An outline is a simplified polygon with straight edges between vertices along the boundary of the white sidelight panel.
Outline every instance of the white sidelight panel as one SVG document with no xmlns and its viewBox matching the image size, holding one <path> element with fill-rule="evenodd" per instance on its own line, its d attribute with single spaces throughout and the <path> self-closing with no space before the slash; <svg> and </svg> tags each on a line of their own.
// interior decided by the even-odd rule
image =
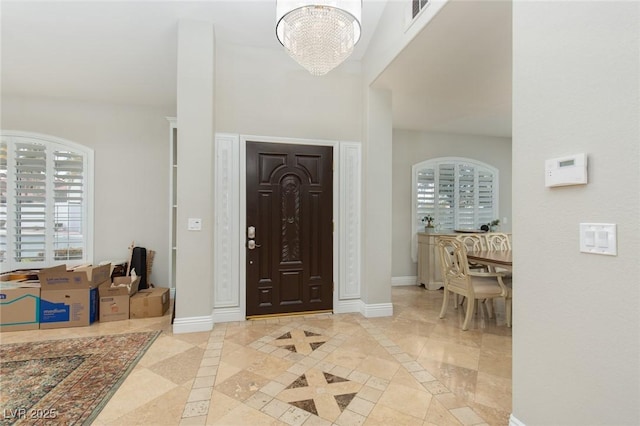
<svg viewBox="0 0 640 426">
<path fill-rule="evenodd" d="M 215 201 L 214 214 L 214 308 L 240 307 L 239 255 L 240 245 L 238 238 L 239 232 L 239 196 L 240 192 L 239 183 L 239 135 L 227 134 L 216 134 L 215 141 L 215 152 L 214 197 Z"/>
<path fill-rule="evenodd" d="M 352 142 L 340 142 L 340 230 L 339 234 L 340 242 L 340 259 L 339 266 L 340 270 L 339 299 L 343 300 L 360 298 L 361 244 L 361 144 Z"/>
</svg>

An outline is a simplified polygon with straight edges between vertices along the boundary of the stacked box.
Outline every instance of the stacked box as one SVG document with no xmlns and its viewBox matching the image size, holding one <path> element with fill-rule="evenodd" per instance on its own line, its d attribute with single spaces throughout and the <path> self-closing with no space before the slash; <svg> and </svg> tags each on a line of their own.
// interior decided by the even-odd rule
<svg viewBox="0 0 640 426">
<path fill-rule="evenodd" d="M 150 288 L 141 290 L 131 297 L 130 302 L 130 317 L 131 319 L 163 316 L 167 311 L 169 307 L 169 301 L 170 297 L 168 288 Z"/>
<path fill-rule="evenodd" d="M 0 331 L 18 331 L 39 329 L 39 321 L 40 286 L 38 281 L 16 280 L 18 281 L 4 281 L 0 282 Z"/>
<path fill-rule="evenodd" d="M 41 329 L 45 329 L 80 326 L 88 326 L 97 320 L 98 314 L 98 287 L 110 278 L 110 264 L 84 267 L 68 272 L 65 265 L 44 269 L 38 274 L 41 286 L 39 315 Z"/>
<path fill-rule="evenodd" d="M 123 320 L 129 319 L 130 313 L 130 297 L 135 294 L 139 285 L 140 277 L 137 277 L 133 282 L 130 276 L 124 277 L 114 277 L 113 282 L 106 282 L 99 286 L 99 292 L 100 299 L 99 314 L 100 322 Z"/>
</svg>

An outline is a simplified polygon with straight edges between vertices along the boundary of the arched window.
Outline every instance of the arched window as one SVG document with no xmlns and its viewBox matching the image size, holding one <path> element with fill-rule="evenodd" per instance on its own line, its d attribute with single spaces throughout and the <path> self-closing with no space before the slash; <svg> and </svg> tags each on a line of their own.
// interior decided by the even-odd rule
<svg viewBox="0 0 640 426">
<path fill-rule="evenodd" d="M 414 165 L 412 169 L 412 184 L 413 188 L 412 201 L 412 233 L 413 237 L 412 252 L 413 259 L 417 262 L 417 232 L 423 230 L 425 225 L 421 220 L 426 216 L 434 217 L 437 230 L 441 232 L 451 232 L 458 229 L 471 230 L 479 229 L 481 225 L 486 224 L 499 217 L 498 205 L 498 192 L 499 172 L 496 168 L 484 163 L 467 158 L 443 157 L 424 161 Z"/>
<path fill-rule="evenodd" d="M 31 133 L 2 131 L 0 143 L 0 266 L 3 271 L 18 269 L 39 268 L 62 264 L 80 264 L 92 261 L 93 207 L 93 150 L 63 139 Z"/>
</svg>

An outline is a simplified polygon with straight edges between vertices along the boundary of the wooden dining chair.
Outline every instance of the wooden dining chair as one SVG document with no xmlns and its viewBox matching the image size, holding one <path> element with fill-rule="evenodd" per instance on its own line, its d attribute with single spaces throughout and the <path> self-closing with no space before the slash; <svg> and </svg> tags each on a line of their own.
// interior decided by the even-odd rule
<svg viewBox="0 0 640 426">
<path fill-rule="evenodd" d="M 499 233 L 491 233 L 485 234 L 486 246 L 489 251 L 501 251 L 512 250 L 511 241 L 508 234 L 503 233 Z M 502 274 L 503 276 L 503 280 L 508 288 L 508 297 L 505 298 L 506 320 L 507 326 L 511 328 L 512 310 L 512 272 L 508 270 L 499 268 L 491 268 L 490 271 Z M 488 301 L 488 309 L 493 311 L 493 305 L 492 301 Z"/>
<path fill-rule="evenodd" d="M 486 248 L 487 250 L 496 251 L 500 251 L 511 250 L 511 242 L 508 234 L 495 232 L 496 233 L 491 233 L 485 234 Z"/>
<path fill-rule="evenodd" d="M 510 239 L 508 235 L 503 233 L 489 233 L 485 235 L 486 246 L 487 250 L 492 251 L 511 251 L 511 243 Z M 489 272 L 502 272 L 506 276 L 511 276 L 511 271 L 504 269 L 489 268 Z"/>
<path fill-rule="evenodd" d="M 447 309 L 449 293 L 466 297 L 467 301 L 465 317 L 461 330 L 468 330 L 469 325 L 475 309 L 476 301 L 481 300 L 507 297 L 509 292 L 503 281 L 502 275 L 497 273 L 475 272 L 470 271 L 466 254 L 466 246 L 456 238 L 438 238 L 437 245 L 440 257 L 441 268 L 444 284 L 444 294 L 442 307 L 439 317 L 444 319 Z"/>
<path fill-rule="evenodd" d="M 486 250 L 487 248 L 485 240 L 482 234 L 472 233 L 467 233 L 463 234 L 456 235 L 456 239 L 462 242 L 466 246 L 467 250 L 472 250 L 477 251 Z M 485 265 L 469 262 L 469 268 L 472 270 L 478 270 L 488 272 L 488 267 Z"/>
<path fill-rule="evenodd" d="M 458 240 L 464 243 L 467 249 L 475 251 L 486 250 L 486 244 L 483 234 L 475 233 L 463 233 L 465 234 L 460 234 L 455 237 Z M 468 261 L 470 271 L 489 272 L 489 267 L 486 265 L 476 263 Z M 464 303 L 465 299 L 464 297 L 458 297 L 458 295 L 454 294 L 454 300 L 457 306 Z M 491 303 L 486 303 L 488 314 L 490 318 L 493 316 L 493 307 Z"/>
</svg>

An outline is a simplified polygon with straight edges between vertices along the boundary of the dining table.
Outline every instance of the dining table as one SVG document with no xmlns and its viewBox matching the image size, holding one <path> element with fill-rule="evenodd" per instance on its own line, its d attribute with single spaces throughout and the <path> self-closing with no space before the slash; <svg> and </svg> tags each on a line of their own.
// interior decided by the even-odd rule
<svg viewBox="0 0 640 426">
<path fill-rule="evenodd" d="M 467 250 L 467 259 L 474 263 L 480 264 L 506 269 L 510 271 L 512 270 L 512 250 L 493 251 L 491 250 Z"/>
</svg>

